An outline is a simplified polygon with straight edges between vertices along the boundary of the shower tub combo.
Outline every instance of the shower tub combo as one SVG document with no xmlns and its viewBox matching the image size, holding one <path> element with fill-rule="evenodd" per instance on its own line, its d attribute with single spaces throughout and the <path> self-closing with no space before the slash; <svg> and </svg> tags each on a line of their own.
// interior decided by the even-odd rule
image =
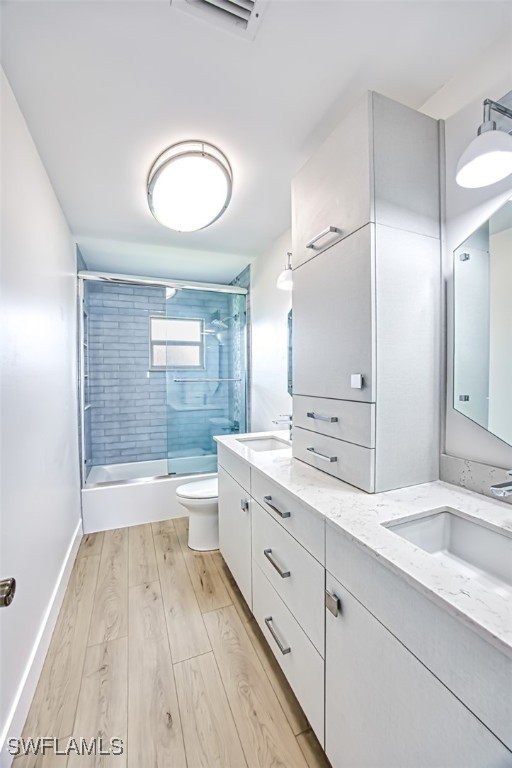
<svg viewBox="0 0 512 768">
<path fill-rule="evenodd" d="M 79 276 L 79 292 L 82 309 L 80 320 L 80 372 L 82 487 L 82 509 L 84 533 L 169 519 L 183 515 L 183 508 L 177 501 L 175 488 L 184 483 L 212 476 L 217 470 L 215 435 L 246 431 L 246 289 L 235 286 L 220 286 L 82 272 Z"/>
</svg>

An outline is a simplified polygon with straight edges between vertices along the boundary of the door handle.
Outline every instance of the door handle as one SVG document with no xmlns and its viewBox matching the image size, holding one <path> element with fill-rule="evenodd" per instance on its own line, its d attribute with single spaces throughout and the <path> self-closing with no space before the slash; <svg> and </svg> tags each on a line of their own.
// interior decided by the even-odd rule
<svg viewBox="0 0 512 768">
<path fill-rule="evenodd" d="M 313 447 L 307 447 L 306 450 L 316 456 L 316 457 L 328 462 L 331 463 L 337 462 L 337 456 L 328 456 L 319 452 Z"/>
<path fill-rule="evenodd" d="M 330 423 L 334 423 L 338 422 L 338 417 L 334 416 L 327 416 L 319 414 L 311 411 L 306 413 L 307 417 L 316 420 L 318 420 Z"/>
<path fill-rule="evenodd" d="M 291 652 L 291 646 L 285 646 L 280 640 L 277 634 L 271 624 L 272 620 L 272 616 L 271 616 L 264 619 L 266 625 L 268 629 L 279 648 L 282 654 L 285 655 Z"/>
<path fill-rule="evenodd" d="M 241 499 L 240 503 L 240 507 L 242 511 L 248 511 L 249 509 L 249 501 L 246 499 Z"/>
<path fill-rule="evenodd" d="M 280 567 L 272 557 L 272 550 L 273 549 L 269 548 L 264 550 L 264 555 L 278 573 L 282 578 L 287 578 L 291 576 L 291 572 L 289 570 L 285 571 L 280 568 Z"/>
<path fill-rule="evenodd" d="M 272 497 L 271 495 L 264 496 L 264 500 L 268 506 L 276 512 L 282 519 L 288 518 L 292 515 L 289 511 L 283 512 L 276 506 L 272 502 Z"/>
<path fill-rule="evenodd" d="M 333 592 L 332 594 L 329 590 L 325 590 L 325 607 L 331 612 L 333 616 L 337 617 L 341 611 L 341 599 Z"/>
<path fill-rule="evenodd" d="M 13 602 L 16 590 L 16 580 L 12 577 L 0 581 L 0 607 L 8 607 Z"/>
<path fill-rule="evenodd" d="M 317 242 L 322 239 L 326 236 L 332 233 L 336 234 L 341 235 L 341 229 L 334 226 L 330 225 L 323 230 L 312 238 L 312 239 L 307 242 L 305 247 L 309 249 L 314 249 Z"/>
</svg>

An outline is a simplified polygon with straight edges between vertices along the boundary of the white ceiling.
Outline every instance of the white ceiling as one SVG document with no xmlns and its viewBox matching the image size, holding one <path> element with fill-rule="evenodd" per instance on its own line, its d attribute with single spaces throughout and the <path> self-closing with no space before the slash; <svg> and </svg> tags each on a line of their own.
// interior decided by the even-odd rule
<svg viewBox="0 0 512 768">
<path fill-rule="evenodd" d="M 179 278 L 228 281 L 290 225 L 290 179 L 316 143 L 333 127 L 337 118 L 369 87 L 417 108 L 511 26 L 511 2 L 414 1 L 270 0 L 254 43 L 203 22 L 162 0 L 126 1 L 61 0 L 54 2 L 19 0 L 2 4 L 3 65 L 77 241 L 90 268 Z M 170 143 L 189 138 L 203 138 L 218 145 L 228 156 L 234 169 L 234 195 L 226 214 L 210 228 L 197 233 L 173 233 L 154 221 L 145 200 L 146 175 L 153 160 Z"/>
</svg>

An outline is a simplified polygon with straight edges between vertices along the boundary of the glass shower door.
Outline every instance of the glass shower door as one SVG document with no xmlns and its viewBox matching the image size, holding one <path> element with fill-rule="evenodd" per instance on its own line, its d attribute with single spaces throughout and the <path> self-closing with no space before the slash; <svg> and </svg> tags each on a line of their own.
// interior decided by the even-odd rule
<svg viewBox="0 0 512 768">
<path fill-rule="evenodd" d="M 217 471 L 217 446 L 214 436 L 243 432 L 246 427 L 246 296 L 242 294 L 184 289 L 168 289 L 166 301 L 166 317 L 160 319 L 160 325 L 155 334 L 155 345 L 151 357 L 166 368 L 167 448 L 168 473 L 181 475 Z"/>
</svg>

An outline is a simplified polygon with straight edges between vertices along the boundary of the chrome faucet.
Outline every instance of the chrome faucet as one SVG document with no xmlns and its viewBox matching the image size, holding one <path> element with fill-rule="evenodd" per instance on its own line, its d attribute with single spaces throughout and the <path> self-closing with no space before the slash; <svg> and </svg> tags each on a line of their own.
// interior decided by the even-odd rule
<svg viewBox="0 0 512 768">
<path fill-rule="evenodd" d="M 498 497 L 507 497 L 512 495 L 512 479 L 505 482 L 492 485 L 490 487 L 492 494 Z M 512 478 L 512 469 L 507 472 L 508 477 Z"/>
<path fill-rule="evenodd" d="M 281 414 L 278 419 L 272 421 L 272 423 L 277 425 L 282 424 L 287 424 L 289 429 L 289 440 L 292 440 L 293 421 L 293 417 L 289 414 L 284 414 L 286 415 Z"/>
</svg>

